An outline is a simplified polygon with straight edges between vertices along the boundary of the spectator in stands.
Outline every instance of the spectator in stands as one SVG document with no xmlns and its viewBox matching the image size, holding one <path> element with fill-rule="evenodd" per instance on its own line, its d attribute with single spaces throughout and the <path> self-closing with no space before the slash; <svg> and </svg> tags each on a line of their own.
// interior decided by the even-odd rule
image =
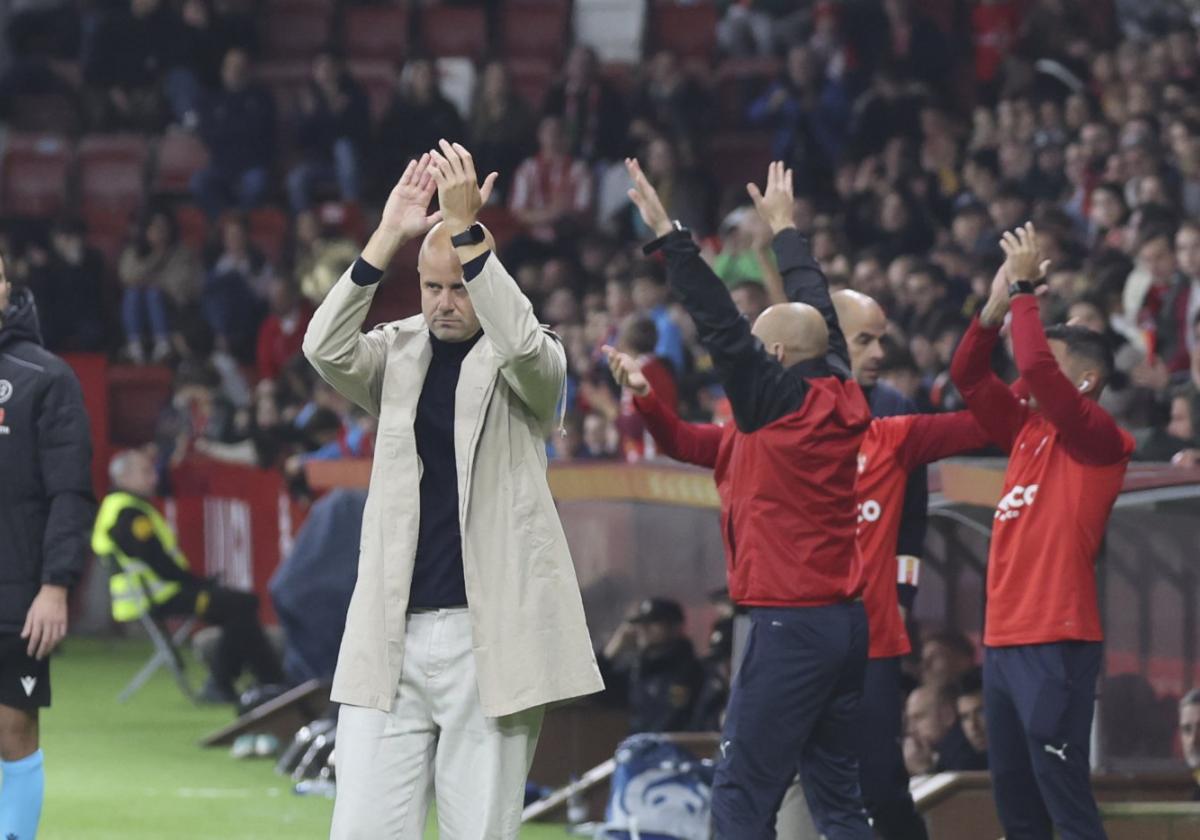
<svg viewBox="0 0 1200 840">
<path fill-rule="evenodd" d="M 436 65 L 428 58 L 416 55 L 397 68 L 392 99 L 376 130 L 374 147 L 387 151 L 378 156 L 377 182 L 382 185 L 395 184 L 409 160 L 436 146 L 439 139 L 463 138 L 465 129 L 461 115 L 439 88 Z"/>
<path fill-rule="evenodd" d="M 727 705 L 731 686 L 733 642 L 733 617 L 720 617 L 715 623 L 709 638 L 709 651 L 701 662 L 704 669 L 704 680 L 694 706 L 690 729 L 705 732 L 719 732 L 722 728 L 725 709 Z"/>
<path fill-rule="evenodd" d="M 654 321 L 645 315 L 631 315 L 624 321 L 617 343 L 617 349 L 635 358 L 640 365 L 643 374 L 664 405 L 675 406 L 678 401 L 676 379 L 668 365 L 654 355 L 657 342 L 657 332 Z M 653 441 L 640 414 L 633 405 L 633 393 L 628 389 L 622 389 L 618 411 L 613 418 L 620 437 L 620 454 L 624 461 L 637 462 L 654 455 L 655 451 Z"/>
<path fill-rule="evenodd" d="M 78 218 L 63 218 L 51 228 L 49 248 L 33 247 L 28 255 L 29 275 L 26 280 L 38 306 L 38 318 L 44 347 L 53 352 L 97 352 L 106 349 L 104 331 L 102 293 L 105 271 L 103 259 L 95 249 L 88 247 L 85 240 L 86 232 L 83 224 Z"/>
<path fill-rule="evenodd" d="M 249 240 L 248 220 L 243 216 L 234 213 L 223 220 L 217 253 L 210 264 L 201 299 L 204 317 L 215 336 L 218 351 L 231 354 L 240 359 L 249 359 L 262 315 L 266 291 L 273 273 L 264 256 Z"/>
<path fill-rule="evenodd" d="M 823 184 L 838 162 L 850 122 L 850 103 L 839 80 L 823 78 L 815 56 L 805 44 L 795 44 L 788 50 L 784 70 L 779 79 L 749 106 L 748 117 L 751 124 L 773 128 L 772 159 L 785 161 L 799 173 L 801 185 Z"/>
<path fill-rule="evenodd" d="M 1129 211 L 1120 185 L 1112 183 L 1099 184 L 1091 193 L 1087 235 L 1090 246 L 1097 251 L 1107 248 L 1122 248 L 1125 236 L 1124 225 L 1128 219 Z"/>
<path fill-rule="evenodd" d="M 686 368 L 684 344 L 680 328 L 674 321 L 667 306 L 668 290 L 666 277 L 662 265 L 656 262 L 644 261 L 635 266 L 632 276 L 632 301 L 637 311 L 648 316 L 653 320 L 657 333 L 657 341 L 654 348 L 654 355 L 669 362 L 675 375 L 681 375 Z"/>
<path fill-rule="evenodd" d="M 188 130 L 193 130 L 199 125 L 200 111 L 206 93 L 216 89 L 220 86 L 222 61 L 226 52 L 235 45 L 246 45 L 253 37 L 253 32 L 246 33 L 233 17 L 218 12 L 211 0 L 184 0 L 179 8 L 180 17 L 176 48 L 171 59 L 172 63 L 163 80 L 163 89 L 175 121 Z"/>
<path fill-rule="evenodd" d="M 1179 703 L 1179 725 L 1181 748 L 1185 761 L 1195 780 L 1192 796 L 1192 800 L 1200 800 L 1200 689 L 1193 689 L 1183 696 Z"/>
<path fill-rule="evenodd" d="M 1127 318 L 1139 323 L 1143 318 L 1152 324 L 1160 315 L 1164 299 L 1175 278 L 1176 266 L 1171 230 L 1168 226 L 1153 224 L 1142 232 L 1136 247 L 1136 265 L 1127 282 L 1123 293 L 1124 311 Z"/>
<path fill-rule="evenodd" d="M 938 747 L 956 726 L 957 718 L 953 686 L 921 685 L 910 693 L 905 704 L 905 761 L 907 770 L 912 777 L 935 772 L 938 762 Z"/>
<path fill-rule="evenodd" d="M 314 311 L 291 281 L 280 277 L 276 277 L 271 280 L 268 292 L 268 314 L 259 329 L 257 342 L 256 363 L 259 379 L 274 379 L 281 373 L 285 365 L 300 353 L 304 333 Z"/>
<path fill-rule="evenodd" d="M 620 157 L 627 151 L 624 133 L 625 119 L 624 111 L 620 98 L 610 85 L 597 74 L 597 56 L 591 47 L 581 44 L 573 47 L 565 62 L 563 78 L 550 89 L 544 104 L 543 113 L 560 117 L 563 122 L 568 152 L 573 156 L 591 163 L 600 160 L 612 161 Z"/>
<path fill-rule="evenodd" d="M 696 145 L 702 141 L 711 124 L 714 111 L 713 104 L 702 86 L 683 69 L 677 56 L 668 50 L 658 50 L 644 66 L 644 76 L 632 97 L 629 134 L 633 137 L 647 137 L 661 133 L 675 137 L 695 157 Z"/>
<path fill-rule="evenodd" d="M 938 772 L 986 770 L 988 766 L 987 759 L 987 735 L 983 693 L 982 670 L 974 668 L 965 674 L 954 688 L 957 722 L 936 747 Z"/>
<path fill-rule="evenodd" d="M 752 324 L 770 303 L 767 291 L 763 284 L 752 280 L 746 280 L 738 283 L 730 288 L 730 294 L 739 313 Z"/>
<path fill-rule="evenodd" d="M 476 164 L 479 171 L 515 172 L 520 164 L 535 148 L 535 122 L 533 112 L 524 99 L 513 89 L 510 75 L 504 63 L 498 60 L 489 62 L 482 72 L 471 109 L 469 131 L 476 158 Z M 497 189 L 505 196 L 510 192 L 510 185 L 500 182 Z"/>
<path fill-rule="evenodd" d="M 529 257 L 547 257 L 557 252 L 559 243 L 572 239 L 582 228 L 592 200 L 592 181 L 585 164 L 570 155 L 561 119 L 552 115 L 541 119 L 537 132 L 538 152 L 522 163 L 514 175 L 509 204 L 513 213 L 529 231 L 529 240 L 510 246 L 519 253 L 512 258 L 519 264 Z"/>
<path fill-rule="evenodd" d="M 621 700 L 630 712 L 630 733 L 686 731 L 690 724 L 694 705 L 701 688 L 704 674 L 690 641 L 683 635 L 684 612 L 677 602 L 662 598 L 650 598 L 638 604 L 616 630 L 597 658 L 610 695 Z"/>
<path fill-rule="evenodd" d="M 952 686 L 966 674 L 975 664 L 975 649 L 972 641 L 959 631 L 944 630 L 925 637 L 920 650 L 921 680 L 923 685 L 936 688 Z"/>
<path fill-rule="evenodd" d="M 236 438 L 234 405 L 220 392 L 221 376 L 208 360 L 184 359 L 177 368 L 173 383 L 171 400 L 156 420 L 155 441 L 158 455 L 157 464 L 161 489 L 169 489 L 169 471 L 183 462 L 192 452 L 200 439 L 223 443 L 233 443 Z"/>
<path fill-rule="evenodd" d="M 712 233 L 712 191 L 709 184 L 700 173 L 682 167 L 676 146 L 668 136 L 660 134 L 650 138 L 645 147 L 645 171 L 652 184 L 658 192 L 671 216 L 703 237 Z M 649 232 L 644 227 L 634 207 L 629 204 L 628 216 L 635 238 L 648 238 Z"/>
<path fill-rule="evenodd" d="M 778 272 L 770 244 L 771 232 L 751 206 L 743 206 L 730 211 L 721 224 L 718 233 L 720 240 L 720 251 L 712 260 L 713 272 L 732 288 L 738 284 L 749 281 L 764 286 L 770 276 L 773 281 Z"/>
<path fill-rule="evenodd" d="M 188 247 L 180 241 L 175 215 L 165 206 L 151 205 L 140 218 L 132 241 L 125 247 L 118 262 L 117 273 L 123 287 L 121 313 L 128 357 L 139 365 L 146 361 L 146 339 L 153 338 L 151 359 L 161 363 L 171 356 L 172 313 L 187 315 L 199 300 L 203 280 L 200 265 Z"/>
<path fill-rule="evenodd" d="M 81 76 L 90 94 L 90 103 L 95 122 L 108 128 L 150 131 L 161 128 L 164 114 L 160 82 L 165 71 L 173 64 L 180 34 L 180 22 L 174 10 L 163 0 L 130 0 L 127 8 L 118 7 L 98 13 L 93 25 L 84 27 L 80 59 Z"/>
<path fill-rule="evenodd" d="M 234 47 L 227 51 L 222 59 L 220 88 L 206 97 L 199 115 L 198 131 L 209 152 L 209 164 L 193 176 L 191 187 L 197 202 L 214 221 L 231 202 L 246 211 L 262 202 L 270 187 L 270 171 L 276 146 L 276 106 L 269 91 L 253 81 L 250 55 L 243 47 Z"/>
<path fill-rule="evenodd" d="M 1188 220 L 1181 225 L 1175 235 L 1175 258 L 1177 272 L 1163 298 L 1157 321 L 1157 350 L 1172 373 L 1188 369 L 1191 351 L 1195 349 L 1196 341 L 1191 326 L 1200 313 L 1200 221 Z"/>
<path fill-rule="evenodd" d="M 328 291 L 344 271 L 346 265 L 353 261 L 359 249 L 355 242 L 342 234 L 332 225 L 325 224 L 316 210 L 309 210 L 297 214 L 294 219 L 287 263 L 305 298 L 315 306 L 320 304 Z"/>
<path fill-rule="evenodd" d="M 288 172 L 287 183 L 289 201 L 294 212 L 298 213 L 308 209 L 318 188 L 330 182 L 336 183 L 340 198 L 348 203 L 359 201 L 362 163 L 370 132 L 370 117 L 366 93 L 350 74 L 339 56 L 326 49 L 313 59 L 311 80 L 300 96 L 300 118 L 297 127 L 297 142 L 303 159 Z"/>
</svg>

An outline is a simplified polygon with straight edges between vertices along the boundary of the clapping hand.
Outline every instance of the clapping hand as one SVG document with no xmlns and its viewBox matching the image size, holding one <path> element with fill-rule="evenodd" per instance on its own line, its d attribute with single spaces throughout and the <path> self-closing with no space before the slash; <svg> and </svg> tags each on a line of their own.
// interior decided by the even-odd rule
<svg viewBox="0 0 1200 840">
<path fill-rule="evenodd" d="M 443 217 L 441 212 L 427 213 L 429 205 L 437 188 L 430 168 L 431 156 L 427 152 L 418 160 L 410 161 L 399 181 L 390 193 L 384 208 L 379 226 L 402 243 L 423 235 Z"/>
<path fill-rule="evenodd" d="M 1045 277 L 1051 262 L 1042 259 L 1037 245 L 1036 232 L 1031 222 L 1022 227 L 1004 233 L 1000 245 L 1006 255 L 1006 260 L 997 272 L 992 282 L 989 298 L 980 314 L 980 320 L 983 325 L 992 327 L 1001 326 L 1010 308 L 1010 284 L 1019 281 L 1036 282 Z"/>
<path fill-rule="evenodd" d="M 483 184 L 479 185 L 472 156 L 462 145 L 444 140 L 439 141 L 440 152 L 436 150 L 430 152 L 432 174 L 436 185 L 442 215 L 449 226 L 452 234 L 460 233 L 475 223 L 479 211 L 489 198 L 498 175 L 494 171 L 486 177 Z"/>
<path fill-rule="evenodd" d="M 635 186 L 627 192 L 628 196 L 637 208 L 645 225 L 661 238 L 672 230 L 671 221 L 656 191 L 643 172 L 636 158 L 627 158 L 625 164 Z"/>
</svg>

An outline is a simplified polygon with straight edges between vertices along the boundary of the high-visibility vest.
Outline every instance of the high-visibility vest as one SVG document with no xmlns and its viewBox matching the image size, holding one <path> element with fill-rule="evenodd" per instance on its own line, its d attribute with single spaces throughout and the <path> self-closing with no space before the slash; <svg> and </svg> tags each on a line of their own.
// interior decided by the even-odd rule
<svg viewBox="0 0 1200 840">
<path fill-rule="evenodd" d="M 121 622 L 135 621 L 152 606 L 165 603 L 182 589 L 178 582 L 164 580 L 142 560 L 127 555 L 112 538 L 112 530 L 123 511 L 133 508 L 143 515 L 150 524 L 152 535 L 183 570 L 189 570 L 187 559 L 178 548 L 175 533 L 156 508 L 141 498 L 125 492 L 113 492 L 104 499 L 100 507 L 93 530 L 91 544 L 96 556 L 112 558 L 116 566 L 110 578 L 110 592 L 114 620 Z"/>
</svg>

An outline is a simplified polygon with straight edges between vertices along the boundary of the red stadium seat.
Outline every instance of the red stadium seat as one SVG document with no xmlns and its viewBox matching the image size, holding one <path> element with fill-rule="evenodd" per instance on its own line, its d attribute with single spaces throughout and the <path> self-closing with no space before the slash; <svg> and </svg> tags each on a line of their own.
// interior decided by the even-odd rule
<svg viewBox="0 0 1200 840">
<path fill-rule="evenodd" d="M 498 251 L 502 252 L 508 244 L 522 229 L 522 225 L 505 205 L 499 204 L 495 204 L 482 207 L 478 215 L 478 221 L 487 227 L 495 239 Z"/>
<path fill-rule="evenodd" d="M 195 254 L 201 255 L 208 242 L 209 229 L 207 216 L 202 209 L 195 205 L 185 204 L 173 208 L 176 221 L 178 226 L 180 239 L 192 249 Z"/>
<path fill-rule="evenodd" d="M 501 45 L 504 56 L 508 58 L 540 58 L 555 64 L 561 63 L 567 41 L 567 27 L 570 11 L 570 4 L 564 0 L 511 0 L 504 8 L 501 27 Z"/>
<path fill-rule="evenodd" d="M 716 26 L 718 17 L 715 4 L 710 2 L 698 2 L 685 5 L 672 2 L 656 2 L 650 6 L 652 41 L 656 50 L 668 50 L 683 59 L 697 59 L 710 63 L 716 48 Z"/>
<path fill-rule="evenodd" d="M 744 185 L 751 181 L 762 184 L 768 165 L 771 161 L 771 135 L 766 133 L 742 132 L 724 132 L 714 136 L 709 143 L 709 171 L 714 174 L 723 191 L 736 190 L 744 197 Z"/>
<path fill-rule="evenodd" d="M 368 234 L 365 216 L 361 207 L 357 203 L 345 201 L 327 201 L 318 206 L 318 215 L 322 225 L 337 229 L 340 234 L 358 243 L 365 243 Z"/>
<path fill-rule="evenodd" d="M 477 61 L 482 59 L 487 48 L 487 39 L 485 10 L 481 7 L 430 6 L 422 9 L 421 24 L 422 42 L 427 52 L 434 57 L 466 57 Z"/>
<path fill-rule="evenodd" d="M 331 39 L 332 6 L 307 0 L 270 0 L 263 9 L 260 36 L 264 53 L 268 58 L 285 59 L 311 59 L 316 52 L 328 45 Z"/>
<path fill-rule="evenodd" d="M 100 218 L 106 213 L 114 217 L 103 221 L 105 229 L 124 227 L 124 221 L 143 204 L 149 150 L 147 140 L 138 134 L 87 135 L 80 143 L 78 151 L 78 171 L 81 209 L 87 214 Z"/>
<path fill-rule="evenodd" d="M 510 59 L 507 63 L 513 89 L 520 96 L 535 110 L 540 109 L 545 99 L 548 90 L 556 77 L 555 67 L 549 61 L 539 58 L 529 57 Z"/>
<path fill-rule="evenodd" d="M 343 43 L 345 54 L 356 59 L 381 59 L 395 62 L 403 59 L 407 53 L 409 40 L 409 19 L 407 7 L 402 6 L 351 6 L 345 12 Z"/>
<path fill-rule="evenodd" d="M 382 116 L 390 103 L 395 91 L 396 72 L 392 63 L 384 60 L 353 60 L 348 63 L 349 72 L 364 89 L 368 98 L 372 119 L 378 121 Z"/>
<path fill-rule="evenodd" d="M 208 153 L 202 142 L 195 135 L 185 131 L 172 130 L 165 133 L 158 143 L 153 175 L 151 181 L 151 191 L 158 193 L 182 194 L 188 192 L 193 174 L 208 164 Z"/>
<path fill-rule="evenodd" d="M 311 68 L 308 62 L 300 61 L 273 61 L 260 64 L 256 72 L 257 80 L 271 91 L 277 108 L 281 114 L 285 115 L 298 110 L 299 96 L 309 83 L 311 76 Z"/>
<path fill-rule="evenodd" d="M 55 215 L 66 205 L 67 180 L 71 157 L 70 145 L 65 137 L 57 135 L 14 135 L 9 136 L 3 148 L 3 157 L 0 161 L 0 217 L 47 217 Z"/>
<path fill-rule="evenodd" d="M 263 206 L 249 212 L 249 239 L 261 250 L 272 264 L 279 266 L 282 257 L 289 230 L 289 216 L 278 207 Z"/>
</svg>

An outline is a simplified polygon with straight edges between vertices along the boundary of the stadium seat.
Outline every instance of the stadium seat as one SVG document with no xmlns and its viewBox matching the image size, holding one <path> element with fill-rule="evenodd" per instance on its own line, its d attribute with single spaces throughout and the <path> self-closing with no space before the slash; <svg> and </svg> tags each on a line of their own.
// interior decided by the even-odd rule
<svg viewBox="0 0 1200 840">
<path fill-rule="evenodd" d="M 762 183 L 771 159 L 771 134 L 748 132 L 723 132 L 715 135 L 710 141 L 708 170 L 714 174 L 723 191 L 736 190 L 744 197 L 744 186 L 749 182 Z"/>
<path fill-rule="evenodd" d="M 646 0 L 576 0 L 571 17 L 574 43 L 592 47 L 602 62 L 634 63 L 641 60 L 643 41 L 645 32 Z"/>
<path fill-rule="evenodd" d="M 271 206 L 263 206 L 249 212 L 249 238 L 266 256 L 271 263 L 278 266 L 282 258 L 290 226 L 288 215 L 281 209 Z"/>
<path fill-rule="evenodd" d="M 508 59 L 507 66 L 514 91 L 523 98 L 530 107 L 536 110 L 540 109 L 548 91 L 556 76 L 555 66 L 545 59 L 533 57 Z"/>
<path fill-rule="evenodd" d="M 12 95 L 9 101 L 9 116 L 8 123 L 10 130 L 22 132 L 56 134 L 78 136 L 85 122 L 82 107 L 77 96 L 63 92 L 39 92 L 35 93 L 19 93 Z"/>
<path fill-rule="evenodd" d="M 67 180 L 71 157 L 70 145 L 65 137 L 58 135 L 28 135 L 10 134 L 3 148 L 3 157 L 0 161 L 0 217 L 47 217 L 55 215 L 66 205 Z"/>
<path fill-rule="evenodd" d="M 522 225 L 504 204 L 492 204 L 481 208 L 478 217 L 478 221 L 486 226 L 496 240 L 497 250 L 502 252 L 508 244 L 522 229 Z"/>
<path fill-rule="evenodd" d="M 311 69 L 309 63 L 305 61 L 290 60 L 265 62 L 258 66 L 256 73 L 257 80 L 271 91 L 278 113 L 284 117 L 298 110 L 300 93 L 309 83 L 311 76 Z M 280 120 L 280 131 L 283 132 L 285 120 Z"/>
<path fill-rule="evenodd" d="M 564 0 L 510 0 L 505 7 L 501 25 L 501 48 L 505 58 L 540 58 L 555 64 L 561 63 L 567 41 L 567 25 L 570 13 L 570 4 Z"/>
<path fill-rule="evenodd" d="M 707 63 L 711 61 L 716 47 L 716 27 L 718 16 L 713 2 L 678 3 L 667 0 L 659 0 L 650 6 L 652 41 L 655 50 L 668 50 L 683 59 L 698 59 Z"/>
<path fill-rule="evenodd" d="M 143 204 L 149 153 L 148 142 L 143 136 L 130 134 L 90 135 L 83 138 L 78 147 L 78 177 L 81 209 L 86 216 L 99 218 L 106 213 L 114 217 L 103 226 L 107 231 L 124 224 L 117 217 L 126 219 Z"/>
<path fill-rule="evenodd" d="M 369 101 L 370 112 L 374 121 L 379 121 L 390 103 L 395 90 L 396 73 L 392 62 L 376 59 L 374 60 L 353 60 L 348 62 L 349 71 L 354 78 L 364 89 Z"/>
<path fill-rule="evenodd" d="M 746 113 L 748 104 L 761 94 L 779 74 L 781 66 L 778 60 L 770 58 L 751 58 L 747 59 L 725 59 L 715 71 L 714 87 L 720 123 L 724 127 L 734 129 L 744 127 L 747 121 Z"/>
<path fill-rule="evenodd" d="M 424 49 L 434 57 L 466 57 L 477 61 L 482 59 L 487 49 L 487 36 L 485 10 L 481 7 L 430 6 L 423 9 L 421 15 L 421 32 Z"/>
<path fill-rule="evenodd" d="M 200 207 L 190 204 L 181 204 L 173 208 L 176 221 L 178 226 L 180 239 L 196 254 L 201 256 L 208 243 L 209 227 L 207 216 Z"/>
<path fill-rule="evenodd" d="M 331 41 L 332 6 L 307 0 L 270 0 L 261 13 L 262 17 L 260 37 L 264 55 L 269 58 L 282 59 L 310 59 Z"/>
<path fill-rule="evenodd" d="M 351 6 L 346 11 L 344 21 L 343 44 L 345 54 L 359 60 L 379 59 L 395 62 L 402 60 L 408 52 L 409 32 L 409 19 L 407 7 L 399 6 Z"/>
<path fill-rule="evenodd" d="M 202 142 L 194 135 L 187 131 L 171 130 L 163 135 L 157 145 L 150 190 L 155 193 L 184 194 L 188 192 L 193 174 L 204 167 L 208 160 L 208 153 Z"/>
<path fill-rule="evenodd" d="M 365 215 L 360 205 L 354 202 L 338 201 L 328 201 L 319 205 L 317 212 L 322 225 L 337 229 L 340 234 L 358 243 L 365 243 L 368 234 Z"/>
</svg>

